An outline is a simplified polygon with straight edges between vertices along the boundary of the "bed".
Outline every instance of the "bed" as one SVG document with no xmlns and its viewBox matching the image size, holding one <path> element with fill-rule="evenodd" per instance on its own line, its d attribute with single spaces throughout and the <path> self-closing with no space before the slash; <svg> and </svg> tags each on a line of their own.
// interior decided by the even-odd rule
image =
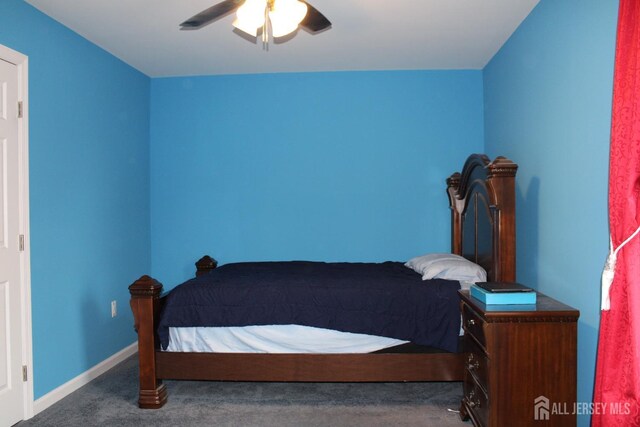
<svg viewBox="0 0 640 427">
<path fill-rule="evenodd" d="M 369 353 L 277 353 L 165 351 L 163 344 L 166 338 L 161 326 L 161 315 L 165 310 L 168 298 L 161 283 L 149 276 L 143 276 L 129 286 L 135 329 L 138 335 L 139 379 L 139 407 L 144 408 L 160 408 L 167 402 L 167 391 L 162 380 L 271 381 L 294 382 L 394 382 L 417 381 L 461 381 L 463 377 L 464 350 L 458 348 L 447 351 L 432 346 L 416 345 L 412 342 Z M 475 154 L 468 157 L 461 172 L 452 174 L 446 181 L 451 215 L 451 252 L 473 262 L 485 269 L 489 281 L 515 281 L 515 177 L 518 165 L 504 157 L 497 157 L 492 161 L 485 155 Z M 209 256 L 205 256 L 196 262 L 196 278 L 190 282 L 201 288 L 207 286 L 203 280 L 210 280 L 227 266 L 217 267 L 217 262 Z"/>
</svg>

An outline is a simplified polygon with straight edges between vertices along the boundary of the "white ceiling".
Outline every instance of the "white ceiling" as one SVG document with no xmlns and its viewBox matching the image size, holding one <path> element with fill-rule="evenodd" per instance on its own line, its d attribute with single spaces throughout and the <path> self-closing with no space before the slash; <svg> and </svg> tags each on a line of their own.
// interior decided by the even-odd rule
<svg viewBox="0 0 640 427">
<path fill-rule="evenodd" d="M 150 77 L 223 74 L 363 70 L 460 69 L 482 69 L 540 0 L 308 0 L 332 22 L 331 29 L 314 35 L 302 30 L 285 43 L 270 43 L 268 52 L 263 51 L 261 42 L 253 43 L 233 32 L 231 14 L 197 31 L 179 31 L 180 23 L 220 0 L 25 0 L 30 4 Z"/>
</svg>

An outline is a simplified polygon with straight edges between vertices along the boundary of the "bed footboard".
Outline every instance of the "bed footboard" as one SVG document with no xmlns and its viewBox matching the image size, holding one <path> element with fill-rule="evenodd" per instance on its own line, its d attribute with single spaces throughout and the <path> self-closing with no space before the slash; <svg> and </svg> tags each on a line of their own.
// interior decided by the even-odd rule
<svg viewBox="0 0 640 427">
<path fill-rule="evenodd" d="M 130 303 L 134 319 L 134 326 L 138 334 L 139 376 L 139 398 L 138 403 L 140 408 L 156 409 L 161 407 L 167 402 L 167 391 L 161 379 L 157 378 L 156 349 L 159 345 L 155 332 L 160 309 L 160 297 L 163 286 L 157 280 L 145 275 L 129 286 L 131 297 Z"/>
</svg>

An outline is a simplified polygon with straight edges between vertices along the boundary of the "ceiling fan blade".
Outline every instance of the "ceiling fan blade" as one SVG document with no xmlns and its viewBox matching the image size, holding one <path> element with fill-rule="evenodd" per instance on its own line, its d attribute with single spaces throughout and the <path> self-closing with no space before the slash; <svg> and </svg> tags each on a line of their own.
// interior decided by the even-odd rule
<svg viewBox="0 0 640 427">
<path fill-rule="evenodd" d="M 197 14 L 180 24 L 181 29 L 198 29 L 228 14 L 240 6 L 245 0 L 225 0 Z"/>
<path fill-rule="evenodd" d="M 330 21 L 320 12 L 310 4 L 307 2 L 305 2 L 308 7 L 307 13 L 304 19 L 299 25 L 313 33 L 318 32 L 324 30 L 328 28 L 332 25 Z"/>
</svg>

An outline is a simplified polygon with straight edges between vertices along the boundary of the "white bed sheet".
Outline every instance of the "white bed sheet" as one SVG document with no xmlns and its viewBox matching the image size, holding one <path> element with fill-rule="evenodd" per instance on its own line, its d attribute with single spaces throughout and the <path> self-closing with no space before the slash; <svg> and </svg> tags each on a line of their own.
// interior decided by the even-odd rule
<svg viewBox="0 0 640 427">
<path fill-rule="evenodd" d="M 406 341 L 370 335 L 349 333 L 326 329 L 296 325 L 270 325 L 266 326 L 228 327 L 191 327 L 169 328 L 170 342 L 166 351 L 183 352 L 213 352 L 236 353 L 367 353 L 406 343 Z"/>
</svg>

